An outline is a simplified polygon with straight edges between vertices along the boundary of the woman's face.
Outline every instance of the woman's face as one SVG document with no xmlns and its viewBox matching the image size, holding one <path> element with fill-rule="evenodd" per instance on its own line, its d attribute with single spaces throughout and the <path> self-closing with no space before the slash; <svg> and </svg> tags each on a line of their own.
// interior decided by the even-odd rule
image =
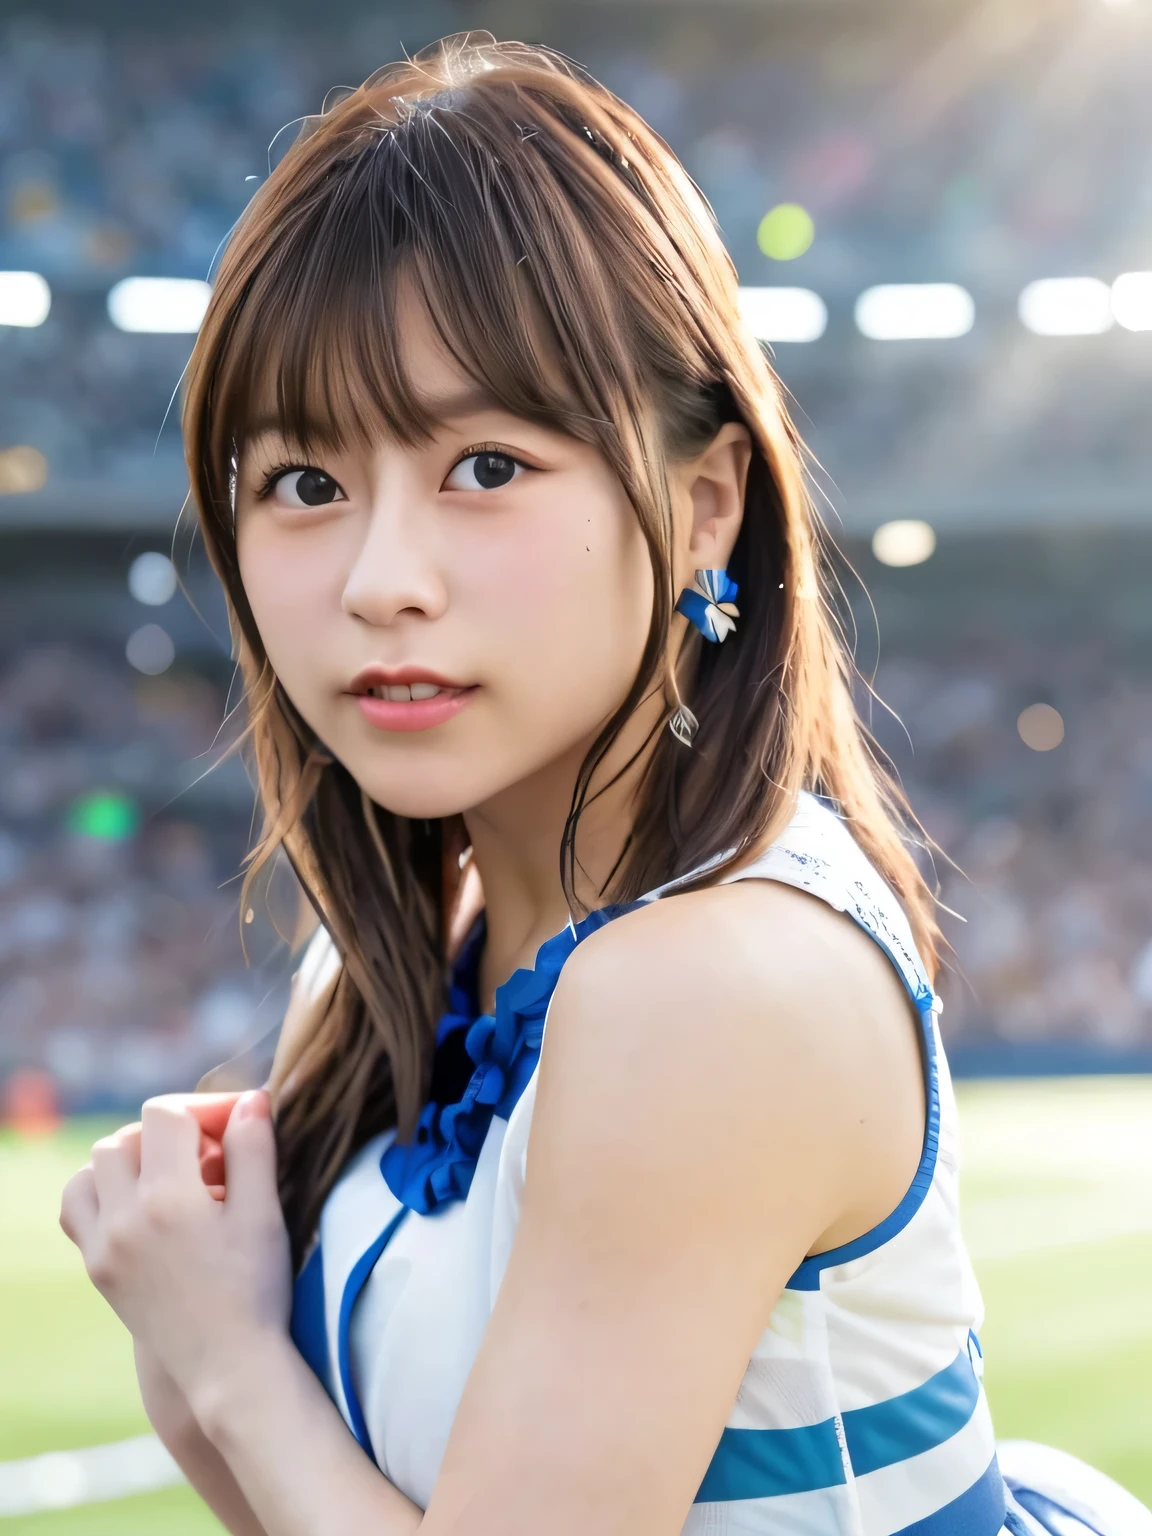
<svg viewBox="0 0 1152 1536">
<path fill-rule="evenodd" d="M 236 489 L 238 555 L 243 584 L 271 665 L 300 714 L 375 802 L 405 817 L 437 817 L 469 809 L 569 755 L 577 764 L 634 682 L 646 640 L 653 599 L 652 571 L 638 520 L 617 478 L 596 449 L 515 416 L 482 397 L 439 344 L 421 307 L 413 302 L 402 309 L 402 343 L 408 376 L 417 379 L 441 428 L 429 443 L 410 448 L 383 438 L 372 447 L 303 455 L 273 430 L 253 439 L 241 458 Z M 409 701 L 397 677 L 410 668 L 435 675 Z M 421 699 L 439 678 L 444 691 Z"/>
</svg>

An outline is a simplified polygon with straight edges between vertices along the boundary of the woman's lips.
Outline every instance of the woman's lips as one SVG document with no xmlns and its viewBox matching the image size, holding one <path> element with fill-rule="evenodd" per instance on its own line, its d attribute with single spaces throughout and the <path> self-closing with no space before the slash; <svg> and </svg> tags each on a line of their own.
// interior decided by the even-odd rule
<svg viewBox="0 0 1152 1536">
<path fill-rule="evenodd" d="M 382 730 L 408 732 L 429 729 L 450 719 L 466 706 L 478 689 L 478 684 L 464 688 L 443 690 L 432 698 L 397 701 L 378 698 L 371 694 L 357 694 L 356 699 L 363 718 L 371 725 Z"/>
</svg>

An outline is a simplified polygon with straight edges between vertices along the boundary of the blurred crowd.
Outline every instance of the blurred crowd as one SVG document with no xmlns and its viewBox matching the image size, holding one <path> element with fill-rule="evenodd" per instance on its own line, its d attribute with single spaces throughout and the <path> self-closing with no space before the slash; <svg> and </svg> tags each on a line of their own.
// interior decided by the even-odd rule
<svg viewBox="0 0 1152 1536">
<path fill-rule="evenodd" d="M 907 277 L 946 267 L 970 281 L 1034 274 L 1040 268 L 1079 270 L 1106 251 L 1142 253 L 1152 201 L 1140 170 L 1152 123 L 1146 71 L 1150 28 L 1138 17 L 1112 17 L 1092 7 L 1040 6 L 1021 2 L 1008 8 L 956 3 L 919 18 L 870 6 L 831 22 L 766 11 L 756 22 L 648 12 L 641 29 L 616 16 L 584 15 L 580 38 L 556 37 L 648 119 L 697 174 L 739 259 L 752 257 L 760 216 L 779 201 L 798 200 L 812 213 L 820 238 L 804 265 L 827 283 L 856 286 L 862 273 Z M 191 28 L 167 35 L 54 25 L 29 13 L 0 32 L 0 148 L 5 160 L 0 267 L 32 267 L 58 279 L 135 271 L 204 277 L 222 238 L 303 114 L 318 110 L 330 89 L 346 87 L 416 45 L 460 26 L 461 10 L 430 3 L 417 9 L 365 7 L 363 21 L 293 32 L 256 26 Z M 557 31 L 541 4 L 536 35 Z"/>
<path fill-rule="evenodd" d="M 915 14 L 862 6 L 829 20 L 804 8 L 703 14 L 643 7 L 643 27 L 628 22 L 626 8 L 583 8 L 580 35 L 555 38 L 641 111 L 682 156 L 712 202 L 744 283 L 815 287 L 833 310 L 829 336 L 812 347 L 781 346 L 780 367 L 813 424 L 814 443 L 829 469 L 857 494 L 947 486 L 954 496 L 1106 461 L 1118 481 L 1147 469 L 1142 397 L 1152 374 L 1152 346 L 1130 333 L 1056 341 L 1023 333 L 1013 307 L 1022 285 L 1039 276 L 1146 269 L 1152 189 L 1144 167 L 1152 126 L 1152 25 L 1142 7 L 1089 4 L 992 6 L 959 0 Z M 145 470 L 188 347 L 187 337 L 126 336 L 113 329 L 102 307 L 109 285 L 127 273 L 205 277 L 234 222 L 305 114 L 379 65 L 462 23 L 467 11 L 430 2 L 420 8 L 366 7 L 363 20 L 296 34 L 249 24 L 156 35 L 52 24 L 29 15 L 0 29 L 0 267 L 42 271 L 54 285 L 55 313 L 42 329 L 0 337 L 0 439 L 34 442 L 58 471 L 120 479 Z M 962 281 L 977 296 L 978 329 L 962 341 L 888 346 L 884 360 L 852 331 L 851 301 L 867 284 L 911 280 Z M 763 213 L 786 201 L 803 204 L 816 224 L 813 245 L 792 261 L 769 260 L 756 245 Z M 546 4 L 535 33 L 550 36 Z"/>
<path fill-rule="evenodd" d="M 17 1068 L 47 1068 L 68 1104 L 130 1104 L 148 1093 L 191 1087 L 204 1071 L 243 1049 L 278 1022 L 284 968 L 265 963 L 272 950 L 264 920 L 250 924 L 252 967 L 241 952 L 238 872 L 248 833 L 252 801 L 244 773 L 234 761 L 201 778 L 221 751 L 222 695 L 197 673 L 134 678 L 121 658 L 66 644 L 28 646 L 0 661 L 0 1082 Z"/>
<path fill-rule="evenodd" d="M 945 936 L 952 948 L 943 982 L 945 1037 L 963 1044 L 1080 1042 L 1118 1053 L 1152 1048 L 1152 668 L 1116 670 L 1091 637 L 1071 637 L 1061 646 L 1000 634 L 951 655 L 891 656 L 877 672 L 876 690 L 900 721 L 874 707 L 873 728 L 893 759 L 921 824 L 940 849 L 935 858 Z M 1039 705 L 1056 724 L 1039 752 L 1026 745 L 1016 721 Z"/>
</svg>

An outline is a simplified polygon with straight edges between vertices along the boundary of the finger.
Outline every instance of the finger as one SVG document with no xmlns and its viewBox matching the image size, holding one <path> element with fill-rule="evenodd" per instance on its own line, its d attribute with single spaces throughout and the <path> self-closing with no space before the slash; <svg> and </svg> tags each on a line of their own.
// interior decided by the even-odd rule
<svg viewBox="0 0 1152 1536">
<path fill-rule="evenodd" d="M 238 1090 L 218 1093 L 197 1093 L 182 1097 L 187 1109 L 197 1120 L 206 1136 L 217 1142 L 221 1140 L 230 1116 L 243 1093 Z"/>
<path fill-rule="evenodd" d="M 135 1175 L 139 1178 L 140 1168 L 140 1152 L 142 1128 L 141 1122 L 137 1121 L 120 1128 L 114 1135 L 129 1156 Z"/>
<path fill-rule="evenodd" d="M 225 1092 L 208 1092 L 174 1093 L 156 1096 L 150 1101 L 185 1110 L 195 1118 L 207 1136 L 219 1141 L 232 1111 L 242 1094 L 242 1090 L 232 1090 Z"/>
<path fill-rule="evenodd" d="M 99 1215 L 99 1207 L 92 1167 L 85 1166 L 67 1182 L 62 1195 L 60 1217 L 60 1225 L 66 1236 L 83 1251 L 95 1234 Z"/>
<path fill-rule="evenodd" d="M 139 1176 L 139 1137 L 124 1137 L 118 1132 L 96 1142 L 91 1151 L 90 1160 L 99 1207 L 107 1213 L 132 1199 L 135 1193 Z"/>
<path fill-rule="evenodd" d="M 145 1102 L 142 1113 L 140 1181 L 142 1185 L 162 1183 L 194 1184 L 198 1188 L 203 1188 L 199 1168 L 201 1129 L 197 1120 L 189 1111 L 181 1095 L 155 1097 Z"/>
<path fill-rule="evenodd" d="M 228 1206 L 259 1215 L 271 1205 L 278 1205 L 276 1143 L 268 1093 L 263 1089 L 246 1091 L 233 1112 L 223 1138 L 226 1172 Z"/>
<path fill-rule="evenodd" d="M 204 1183 L 210 1186 L 224 1183 L 225 1167 L 223 1147 L 220 1142 L 207 1137 L 202 1137 L 199 1156 L 201 1176 Z"/>
</svg>

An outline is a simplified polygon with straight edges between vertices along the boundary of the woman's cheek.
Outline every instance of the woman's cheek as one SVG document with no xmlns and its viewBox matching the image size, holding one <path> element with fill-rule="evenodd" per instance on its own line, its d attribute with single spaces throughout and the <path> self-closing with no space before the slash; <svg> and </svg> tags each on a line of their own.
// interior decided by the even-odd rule
<svg viewBox="0 0 1152 1536">
<path fill-rule="evenodd" d="M 566 574 L 553 581 L 538 581 L 526 603 L 514 605 L 514 621 L 505 635 L 506 675 L 514 681 L 510 692 L 524 718 L 542 726 L 547 721 L 558 751 L 601 725 L 625 697 L 639 666 L 648 625 L 647 611 L 639 616 L 620 587 L 618 571 L 605 580 L 583 569 L 575 556 Z"/>
<path fill-rule="evenodd" d="M 292 701 L 300 708 L 318 691 L 317 660 L 328 644 L 329 612 L 339 614 L 339 600 L 328 591 L 339 583 L 326 577 L 324 551 L 273 537 L 252 537 L 246 546 L 238 543 L 243 583 L 262 642 L 273 669 Z"/>
</svg>

